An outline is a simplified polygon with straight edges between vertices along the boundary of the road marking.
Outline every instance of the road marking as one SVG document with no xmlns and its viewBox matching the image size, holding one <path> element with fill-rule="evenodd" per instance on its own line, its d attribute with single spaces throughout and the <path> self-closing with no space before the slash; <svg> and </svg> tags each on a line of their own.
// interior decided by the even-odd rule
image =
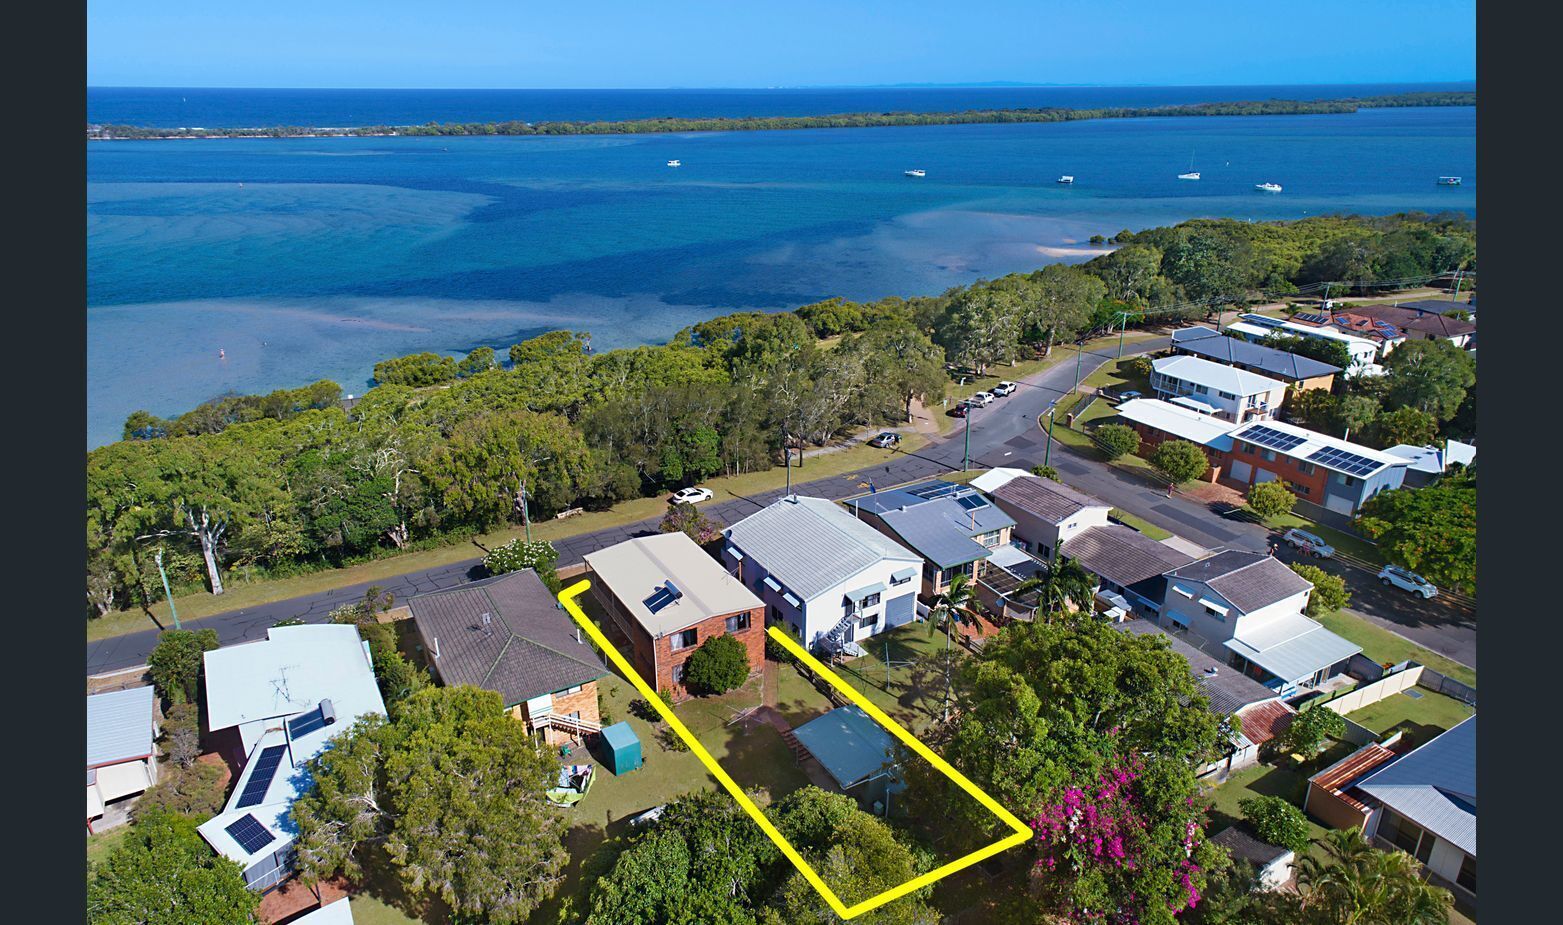
<svg viewBox="0 0 1563 925">
<path fill-rule="evenodd" d="M 559 601 L 593 641 L 688 746 L 710 772 L 841 918 L 851 919 L 1032 839 L 1032 829 L 992 798 L 776 627 L 766 630 L 771 637 L 890 732 L 905 745 L 942 772 L 1014 831 L 997 842 L 848 907 L 680 720 L 672 710 L 611 643 L 574 600 L 591 586 L 584 578 L 560 592 Z"/>
</svg>

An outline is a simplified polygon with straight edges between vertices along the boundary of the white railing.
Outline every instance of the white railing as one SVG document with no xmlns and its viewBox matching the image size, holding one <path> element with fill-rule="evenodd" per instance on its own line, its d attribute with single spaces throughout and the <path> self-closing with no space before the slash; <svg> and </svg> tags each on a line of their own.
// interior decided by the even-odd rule
<svg viewBox="0 0 1563 925">
<path fill-rule="evenodd" d="M 601 731 L 603 725 L 599 722 L 561 714 L 548 713 L 531 717 L 531 724 L 534 731 L 539 731 L 549 728 L 557 728 L 563 731 L 578 735 L 597 733 Z"/>
</svg>

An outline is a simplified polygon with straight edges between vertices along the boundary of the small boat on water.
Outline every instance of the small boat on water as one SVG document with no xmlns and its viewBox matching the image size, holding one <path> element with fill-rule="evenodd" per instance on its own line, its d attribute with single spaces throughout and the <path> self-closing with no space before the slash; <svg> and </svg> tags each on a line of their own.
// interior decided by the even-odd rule
<svg viewBox="0 0 1563 925">
<path fill-rule="evenodd" d="M 904 171 L 904 175 L 908 177 L 922 178 L 926 176 L 926 170 L 922 169 L 909 169 Z"/>
<path fill-rule="evenodd" d="M 1458 176 L 1440 176 L 1437 181 L 1437 185 L 1450 186 L 1458 186 L 1462 185 L 1462 178 Z"/>
<path fill-rule="evenodd" d="M 1073 183 L 1075 179 L 1073 175 L 1062 175 L 1054 182 L 1066 185 Z"/>
<path fill-rule="evenodd" d="M 1200 180 L 1201 176 L 1200 172 L 1194 171 L 1179 174 L 1177 178 L 1181 180 Z"/>
<path fill-rule="evenodd" d="M 675 159 L 666 161 L 666 166 L 673 168 L 681 167 L 682 165 L 681 160 Z"/>
<path fill-rule="evenodd" d="M 1282 191 L 1283 187 L 1279 184 L 1271 182 L 1264 182 L 1255 185 L 1255 190 L 1260 191 L 1278 193 Z"/>
</svg>

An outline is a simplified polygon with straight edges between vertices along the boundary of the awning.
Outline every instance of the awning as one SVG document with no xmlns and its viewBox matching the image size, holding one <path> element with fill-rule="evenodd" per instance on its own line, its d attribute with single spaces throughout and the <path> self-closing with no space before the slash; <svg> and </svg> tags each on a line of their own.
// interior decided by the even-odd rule
<svg viewBox="0 0 1563 925">
<path fill-rule="evenodd" d="M 552 694 L 544 694 L 530 699 L 525 702 L 528 717 L 537 717 L 553 713 Z"/>
<path fill-rule="evenodd" d="M 897 584 L 915 578 L 918 571 L 915 567 L 900 570 L 893 573 L 891 577 L 892 584 Z"/>
<path fill-rule="evenodd" d="M 763 581 L 764 585 L 770 588 L 771 590 L 780 592 L 782 589 L 780 583 L 768 575 Z"/>
<path fill-rule="evenodd" d="M 793 595 L 789 593 L 783 593 L 783 599 L 795 608 L 801 608 L 801 601 Z"/>
<path fill-rule="evenodd" d="M 1203 606 L 1218 613 L 1223 617 L 1227 616 L 1229 612 L 1229 608 L 1221 604 L 1206 598 L 1201 598 L 1199 603 Z"/>
<path fill-rule="evenodd" d="M 725 550 L 728 555 L 737 560 L 741 561 L 745 558 L 742 552 L 735 547 L 729 546 Z"/>
<path fill-rule="evenodd" d="M 1215 414 L 1221 410 L 1216 406 L 1191 396 L 1181 396 L 1171 399 L 1171 403 L 1189 408 L 1203 414 Z"/>
<path fill-rule="evenodd" d="M 859 601 L 871 595 L 882 593 L 886 587 L 884 583 L 874 583 L 849 592 L 845 596 L 854 601 Z"/>
<path fill-rule="evenodd" d="M 1261 632 L 1247 638 L 1234 638 L 1225 641 L 1224 646 L 1278 678 L 1284 683 L 1291 683 L 1308 678 L 1318 671 L 1346 660 L 1361 651 L 1361 647 L 1341 637 L 1308 618 L 1298 614 L 1280 618 L 1263 627 Z"/>
</svg>

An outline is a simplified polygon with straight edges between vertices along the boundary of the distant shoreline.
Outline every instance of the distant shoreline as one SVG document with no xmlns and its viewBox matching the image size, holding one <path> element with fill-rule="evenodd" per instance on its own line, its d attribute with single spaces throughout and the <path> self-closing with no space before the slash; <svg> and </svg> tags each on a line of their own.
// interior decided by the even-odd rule
<svg viewBox="0 0 1563 925">
<path fill-rule="evenodd" d="M 330 128 L 306 126 L 285 126 L 244 128 L 150 127 L 110 124 L 88 124 L 87 140 L 166 140 L 238 138 L 423 137 L 544 136 L 553 135 L 640 134 L 973 124 L 1045 123 L 1120 118 L 1336 114 L 1350 114 L 1364 108 L 1476 106 L 1476 91 L 1426 91 L 1333 100 L 1274 100 L 1184 104 L 1151 107 L 987 109 L 937 113 L 898 112 L 766 117 L 660 118 L 613 121 L 511 121 Z"/>
</svg>

